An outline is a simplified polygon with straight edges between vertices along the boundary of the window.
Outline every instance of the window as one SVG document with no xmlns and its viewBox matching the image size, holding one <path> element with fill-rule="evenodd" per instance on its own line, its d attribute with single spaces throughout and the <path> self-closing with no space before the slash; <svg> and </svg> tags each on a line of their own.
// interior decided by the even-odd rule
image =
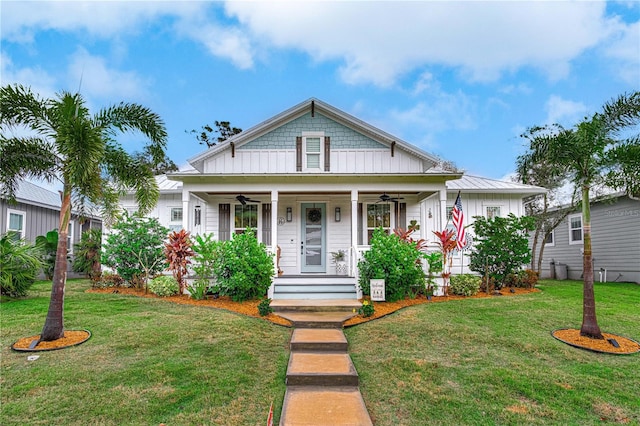
<svg viewBox="0 0 640 426">
<path fill-rule="evenodd" d="M 452 220 L 452 214 L 453 206 L 447 206 L 446 209 L 446 216 L 448 221 Z"/>
<path fill-rule="evenodd" d="M 182 208 L 171 208 L 171 222 L 182 222 L 183 219 Z"/>
<path fill-rule="evenodd" d="M 303 132 L 302 136 L 305 167 L 305 169 L 312 170 L 323 170 L 324 152 L 324 132 Z"/>
<path fill-rule="evenodd" d="M 501 210 L 500 206 L 487 206 L 486 209 L 486 217 L 487 219 L 491 219 L 496 217 L 500 217 Z"/>
<path fill-rule="evenodd" d="M 7 232 L 12 231 L 16 232 L 16 238 L 17 240 L 25 238 L 25 220 L 26 212 L 14 210 L 8 209 L 8 215 Z"/>
<path fill-rule="evenodd" d="M 254 229 L 258 229 L 258 208 L 257 204 L 249 204 L 243 205 L 239 204 L 235 205 L 234 218 L 234 231 L 236 234 L 240 234 L 244 233 L 247 227 Z"/>
<path fill-rule="evenodd" d="M 381 227 L 384 228 L 387 233 L 390 233 L 391 229 L 391 209 L 390 204 L 384 204 L 381 203 L 377 204 L 367 204 L 367 244 L 370 244 L 374 230 Z"/>
<path fill-rule="evenodd" d="M 569 227 L 569 244 L 577 244 L 582 243 L 583 237 L 582 223 L 582 219 L 581 214 L 576 215 L 570 215 L 568 219 Z"/>
<path fill-rule="evenodd" d="M 546 246 L 554 246 L 554 231 L 551 231 L 546 237 L 544 240 Z"/>
</svg>

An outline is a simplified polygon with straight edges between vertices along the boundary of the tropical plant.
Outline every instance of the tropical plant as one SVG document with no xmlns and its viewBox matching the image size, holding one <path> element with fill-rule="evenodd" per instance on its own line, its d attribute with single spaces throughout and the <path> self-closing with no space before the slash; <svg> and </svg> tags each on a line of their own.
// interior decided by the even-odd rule
<svg viewBox="0 0 640 426">
<path fill-rule="evenodd" d="M 243 234 L 234 234 L 232 240 L 222 242 L 216 253 L 216 258 L 214 269 L 220 294 L 229 296 L 235 301 L 242 301 L 264 296 L 271 285 L 271 281 L 274 274 L 273 255 L 268 253 L 265 244 L 258 242 L 253 230 L 247 228 Z"/>
<path fill-rule="evenodd" d="M 164 246 L 164 250 L 167 260 L 169 270 L 172 271 L 174 277 L 179 284 L 179 293 L 183 294 L 186 287 L 185 277 L 188 272 L 188 267 L 191 263 L 191 258 L 194 254 L 192 247 L 192 242 L 190 238 L 190 233 L 183 229 L 170 233 L 168 239 Z"/>
<path fill-rule="evenodd" d="M 585 119 L 569 130 L 557 125 L 543 128 L 530 139 L 527 153 L 518 157 L 519 168 L 526 170 L 542 160 L 554 163 L 557 167 L 554 173 L 560 176 L 567 176 L 574 187 L 574 193 L 580 194 L 583 230 L 583 317 L 580 334 L 591 338 L 604 339 L 597 322 L 595 305 L 591 229 L 590 197 L 592 190 L 603 186 L 636 195 L 640 194 L 640 135 L 637 128 L 640 123 L 640 91 L 635 91 L 629 94 L 624 94 L 606 103 L 600 111 Z"/>
<path fill-rule="evenodd" d="M 518 217 L 511 213 L 506 217 L 496 217 L 488 219 L 482 216 L 475 216 L 474 229 L 477 236 L 471 253 L 470 264 L 470 269 L 494 279 L 497 291 L 504 285 L 506 276 L 519 270 L 530 261 L 531 253 L 527 234 L 535 228 L 535 219 L 526 216 Z"/>
<path fill-rule="evenodd" d="M 427 262 L 428 270 L 426 285 L 426 292 L 427 296 L 432 296 L 437 287 L 435 279 L 437 275 L 441 274 L 443 270 L 443 256 L 441 251 L 436 251 L 427 253 L 423 256 Z"/>
<path fill-rule="evenodd" d="M 385 278 L 385 299 L 389 301 L 396 301 L 407 297 L 413 294 L 413 289 L 424 284 L 424 273 L 420 260 L 424 254 L 416 248 L 416 244 L 404 241 L 396 234 L 387 235 L 383 228 L 378 228 L 373 232 L 370 249 L 363 254 L 363 258 L 358 262 L 359 276 L 359 285 L 365 295 L 370 295 L 370 280 L 376 278 Z"/>
<path fill-rule="evenodd" d="M 451 275 L 452 255 L 457 246 L 455 238 L 456 234 L 454 230 L 449 229 L 445 229 L 441 231 L 433 231 L 433 234 L 437 237 L 436 242 L 442 254 L 442 270 L 441 275 L 443 279 L 444 293 L 446 296 L 448 293 L 448 286 L 449 278 Z"/>
<path fill-rule="evenodd" d="M 63 311 L 66 275 L 67 237 L 73 195 L 79 211 L 84 211 L 85 200 L 103 207 L 103 217 L 108 222 L 115 214 L 119 195 L 124 188 L 134 188 L 140 212 L 148 212 L 156 203 L 159 191 L 154 177 L 148 166 L 133 161 L 115 138 L 118 132 L 139 131 L 149 139 L 147 145 L 153 151 L 155 162 L 160 162 L 165 156 L 167 133 L 161 118 L 146 108 L 136 104 L 121 103 L 101 110 L 91 116 L 82 95 L 63 92 L 52 99 L 43 99 L 24 86 L 18 85 L 5 85 L 0 90 L 0 127 L 2 131 L 0 146 L 0 183 L 10 201 L 15 200 L 15 192 L 19 180 L 31 177 L 52 181 L 58 179 L 62 183 L 58 246 L 49 309 L 40 338 L 41 342 L 56 340 L 64 336 Z M 22 137 L 16 132 L 8 132 L 12 128 L 26 128 L 31 132 Z"/>
<path fill-rule="evenodd" d="M 15 233 L 10 232 L 0 238 L 0 294 L 7 295 L 13 297 L 22 297 L 26 296 L 28 290 L 35 281 L 42 265 L 37 248 L 23 240 L 17 239 Z"/>
<path fill-rule="evenodd" d="M 208 282 L 201 280 L 196 280 L 192 283 L 187 285 L 187 290 L 191 298 L 195 300 L 202 300 L 204 299 L 208 289 Z"/>
<path fill-rule="evenodd" d="M 341 262 L 345 261 L 346 257 L 346 251 L 344 250 L 337 250 L 339 251 L 332 252 L 330 253 L 332 258 L 332 260 L 334 263 Z"/>
<path fill-rule="evenodd" d="M 79 242 L 74 247 L 74 254 L 72 267 L 75 272 L 81 273 L 86 275 L 94 282 L 101 276 L 101 247 L 102 231 L 99 229 L 90 229 L 83 233 Z"/>
<path fill-rule="evenodd" d="M 121 277 L 132 284 L 135 282 L 135 277 L 141 278 L 141 284 L 145 284 L 149 278 L 163 270 L 166 259 L 163 248 L 165 239 L 170 229 L 161 225 L 157 218 L 143 218 L 137 214 L 131 215 L 125 212 L 123 218 L 113 226 L 113 232 L 107 236 L 102 256 L 102 263 L 106 266 L 114 268 Z"/>
<path fill-rule="evenodd" d="M 481 277 L 476 275 L 468 274 L 460 274 L 458 275 L 452 275 L 450 281 L 450 289 L 451 293 L 455 295 L 468 296 L 472 296 L 478 293 L 481 283 Z"/>
<path fill-rule="evenodd" d="M 179 293 L 179 285 L 177 281 L 174 277 L 170 276 L 165 276 L 161 275 L 156 277 L 149 281 L 148 287 L 150 292 L 158 296 L 163 297 L 167 297 L 175 295 Z"/>
<path fill-rule="evenodd" d="M 195 236 L 192 248 L 194 252 L 193 262 L 194 264 L 193 269 L 196 279 L 192 286 L 194 291 L 199 295 L 199 289 L 203 289 L 205 295 L 209 291 L 211 284 L 211 280 L 214 278 L 216 257 L 221 243 L 213 239 L 213 233 L 200 235 Z M 190 287 L 189 291 L 193 298 L 194 293 Z"/>
<path fill-rule="evenodd" d="M 258 311 L 261 316 L 266 316 L 273 312 L 273 308 L 270 306 L 271 300 L 272 299 L 266 298 L 262 300 L 261 300 L 259 304 L 258 305 Z"/>
<path fill-rule="evenodd" d="M 35 241 L 36 245 L 40 251 L 43 267 L 43 272 L 47 280 L 52 280 L 56 263 L 56 254 L 59 236 L 56 228 L 50 231 L 45 235 L 37 236 Z"/>
</svg>

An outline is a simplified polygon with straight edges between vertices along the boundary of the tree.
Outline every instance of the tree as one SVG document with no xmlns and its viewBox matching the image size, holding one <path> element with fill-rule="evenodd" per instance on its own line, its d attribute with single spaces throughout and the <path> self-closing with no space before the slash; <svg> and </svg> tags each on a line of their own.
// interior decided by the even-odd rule
<svg viewBox="0 0 640 426">
<path fill-rule="evenodd" d="M 214 121 L 215 129 L 207 124 L 202 127 L 200 131 L 194 130 L 196 129 L 187 132 L 195 135 L 200 144 L 205 145 L 209 148 L 214 146 L 218 143 L 222 142 L 233 136 L 242 132 L 242 129 L 231 126 L 229 121 Z M 217 132 L 218 136 L 214 137 Z"/>
<path fill-rule="evenodd" d="M 540 161 L 534 164 L 525 164 L 517 161 L 516 168 L 516 181 L 526 184 L 535 185 L 548 189 L 542 194 L 537 194 L 524 199 L 525 215 L 534 218 L 536 224 L 532 241 L 531 262 L 531 269 L 540 273 L 546 240 L 552 232 L 573 210 L 575 200 L 573 196 L 570 203 L 561 207 L 557 206 L 550 208 L 558 201 L 558 192 L 566 182 L 566 176 L 560 175 L 556 169 L 557 165 L 551 161 Z M 552 135 L 544 127 L 535 127 L 529 129 L 520 136 L 529 142 L 541 136 Z"/>
<path fill-rule="evenodd" d="M 583 234 L 583 317 L 580 334 L 591 338 L 604 339 L 596 319 L 591 235 L 590 192 L 599 186 L 604 186 L 614 189 L 622 189 L 629 193 L 637 194 L 640 190 L 640 134 L 637 127 L 640 122 L 640 92 L 636 91 L 630 94 L 624 94 L 606 103 L 600 112 L 594 113 L 590 118 L 586 118 L 571 129 L 565 129 L 557 125 L 554 132 L 531 139 L 528 152 L 518 158 L 518 162 L 525 170 L 542 161 L 553 162 L 557 167 L 554 172 L 560 176 L 567 176 L 574 187 L 574 193 L 580 194 L 582 212 Z"/>
<path fill-rule="evenodd" d="M 165 155 L 167 135 L 164 123 L 158 115 L 138 104 L 122 103 L 99 110 L 95 115 L 91 115 L 82 96 L 63 91 L 51 99 L 44 99 L 22 85 L 7 85 L 0 88 L 0 186 L 7 199 L 14 201 L 17 184 L 23 178 L 40 178 L 51 182 L 57 179 L 62 183 L 59 225 L 59 236 L 49 309 L 41 335 L 40 341 L 56 340 L 64 336 L 63 313 L 67 263 L 67 237 L 72 201 L 81 207 L 88 203 L 102 205 L 104 218 L 109 222 L 118 209 L 118 196 L 127 188 L 134 189 L 140 211 L 147 212 L 156 204 L 159 192 L 153 173 L 147 165 L 136 162 L 115 139 L 118 133 L 138 131 L 148 138 L 147 146 L 155 162 L 161 162 Z M 29 136 L 18 136 L 9 130 L 16 128 L 30 130 Z"/>
<path fill-rule="evenodd" d="M 144 164 L 150 168 L 155 175 L 160 175 L 172 172 L 176 172 L 180 170 L 177 165 L 166 155 L 160 163 L 155 163 L 153 155 L 149 147 L 145 147 L 142 151 L 137 151 L 132 154 L 132 158 L 136 161 Z"/>
</svg>

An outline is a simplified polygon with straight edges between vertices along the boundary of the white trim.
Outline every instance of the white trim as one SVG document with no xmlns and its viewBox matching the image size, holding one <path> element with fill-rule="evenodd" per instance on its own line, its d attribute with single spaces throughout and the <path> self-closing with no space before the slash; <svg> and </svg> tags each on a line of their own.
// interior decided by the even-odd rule
<svg viewBox="0 0 640 426">
<path fill-rule="evenodd" d="M 246 206 L 256 206 L 256 220 L 257 224 L 256 228 L 256 237 L 259 242 L 262 242 L 262 211 L 261 209 L 262 203 L 247 203 Z M 232 208 L 230 214 L 230 238 L 233 238 L 233 235 L 235 235 L 237 230 L 243 229 L 244 231 L 247 227 L 239 228 L 235 228 L 235 216 L 236 206 L 244 206 L 240 202 L 231 204 Z"/>
<path fill-rule="evenodd" d="M 369 202 L 364 202 L 362 214 L 363 214 L 362 222 L 363 230 L 363 245 L 369 247 L 370 245 L 369 236 L 368 217 L 368 206 L 380 206 L 385 205 L 389 207 L 389 227 L 384 227 L 382 228 L 388 230 L 390 235 L 393 232 L 395 219 L 395 210 L 396 209 L 392 208 L 393 203 L 388 202 L 384 203 Z M 373 230 L 377 229 L 379 227 L 374 227 Z"/>
<path fill-rule="evenodd" d="M 23 229 L 19 230 L 20 234 L 20 239 L 25 239 L 26 237 L 26 211 L 10 209 L 7 209 L 7 224 L 6 226 L 7 232 L 12 231 L 18 231 L 15 229 L 10 228 L 10 219 L 12 214 L 14 214 L 22 217 L 22 228 Z"/>
<path fill-rule="evenodd" d="M 568 237 L 569 245 L 583 244 L 584 238 L 583 223 L 582 218 L 582 214 L 577 214 L 569 215 L 567 220 L 569 233 Z M 579 228 L 572 228 L 571 223 L 573 218 L 578 218 L 580 221 L 580 233 L 581 237 L 580 240 L 574 240 L 573 237 L 572 230 L 576 230 Z"/>
<path fill-rule="evenodd" d="M 549 242 L 545 243 L 545 247 L 554 247 L 555 245 L 555 229 L 551 231 L 549 235 L 551 238 L 551 242 Z M 543 240 L 544 242 L 544 239 Z"/>
<path fill-rule="evenodd" d="M 493 202 L 483 202 L 482 205 L 482 214 L 486 219 L 490 219 L 488 213 L 488 209 L 491 208 L 498 208 L 499 212 L 497 216 L 493 216 L 496 217 L 505 217 L 505 212 L 508 211 L 508 207 L 506 204 Z"/>
<path fill-rule="evenodd" d="M 68 254 L 73 254 L 73 247 L 75 239 L 75 233 L 74 235 L 75 227 L 75 222 L 72 220 L 70 220 L 68 225 L 67 246 L 67 250 Z"/>
</svg>

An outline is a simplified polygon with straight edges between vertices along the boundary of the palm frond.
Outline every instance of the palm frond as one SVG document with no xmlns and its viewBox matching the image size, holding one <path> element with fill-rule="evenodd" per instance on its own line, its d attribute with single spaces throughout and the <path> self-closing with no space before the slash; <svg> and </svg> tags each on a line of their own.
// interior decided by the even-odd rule
<svg viewBox="0 0 640 426">
<path fill-rule="evenodd" d="M 53 136 L 51 121 L 48 114 L 47 101 L 40 98 L 28 88 L 21 85 L 7 85 L 0 88 L 0 121 L 3 132 L 5 127 L 9 128 L 24 127 L 37 131 L 42 136 Z"/>
</svg>

